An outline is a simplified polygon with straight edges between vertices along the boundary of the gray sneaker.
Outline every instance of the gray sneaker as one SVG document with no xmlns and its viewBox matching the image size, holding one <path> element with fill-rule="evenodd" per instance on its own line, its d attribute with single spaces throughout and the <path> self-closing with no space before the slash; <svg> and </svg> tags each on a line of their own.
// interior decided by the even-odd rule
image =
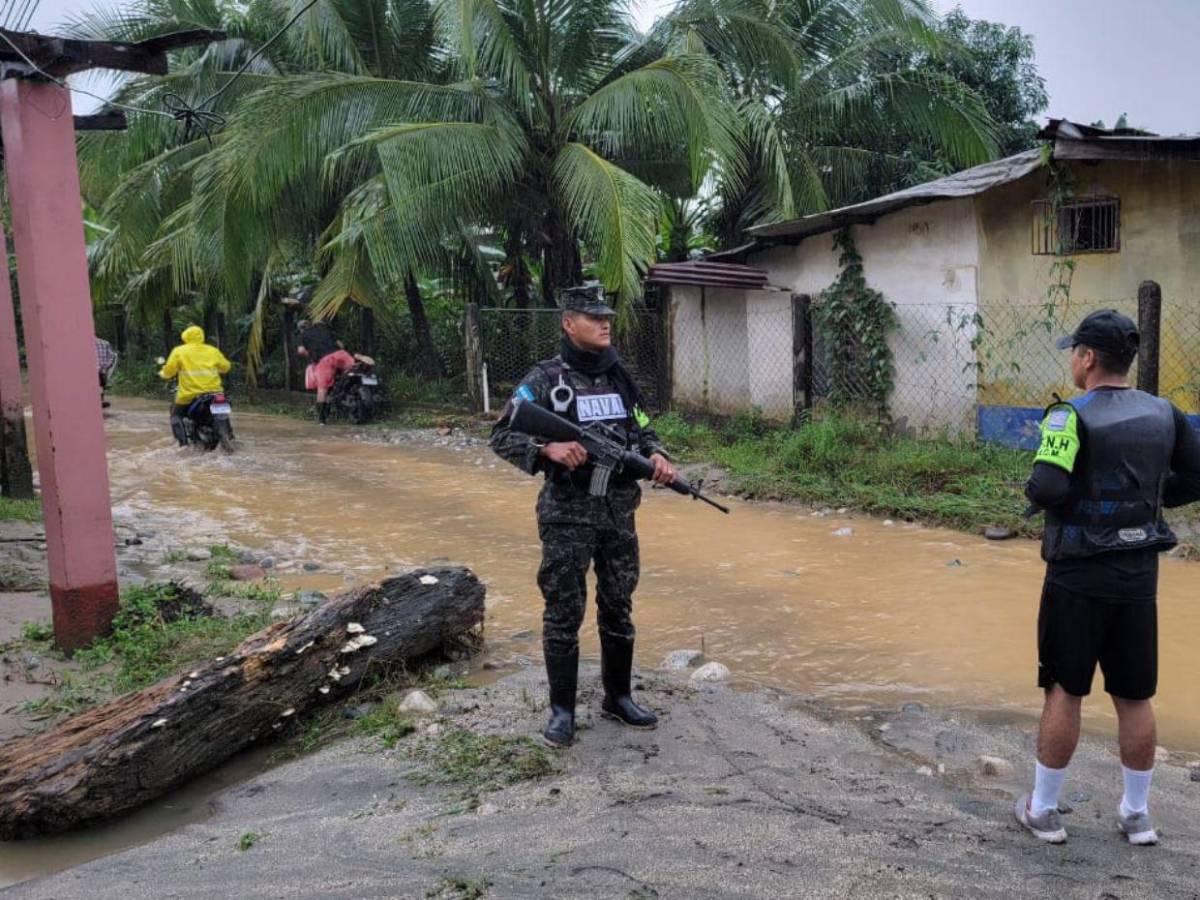
<svg viewBox="0 0 1200 900">
<path fill-rule="evenodd" d="M 1031 812 L 1029 806 L 1031 795 L 1026 793 L 1019 796 L 1014 807 L 1014 815 L 1019 823 L 1041 841 L 1053 844 L 1065 843 L 1067 839 L 1067 833 L 1061 822 L 1058 810 L 1048 810 L 1035 817 Z"/>
<path fill-rule="evenodd" d="M 1147 811 L 1143 811 L 1124 816 L 1119 807 L 1117 823 L 1119 830 L 1124 834 L 1131 845 L 1143 846 L 1156 844 L 1159 836 L 1153 826 Z"/>
</svg>

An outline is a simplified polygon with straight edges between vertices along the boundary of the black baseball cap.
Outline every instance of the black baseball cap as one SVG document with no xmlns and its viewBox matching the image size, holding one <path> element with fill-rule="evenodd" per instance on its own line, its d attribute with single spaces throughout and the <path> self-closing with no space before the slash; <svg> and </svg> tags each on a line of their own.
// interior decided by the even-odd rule
<svg viewBox="0 0 1200 900">
<path fill-rule="evenodd" d="M 1136 324 L 1128 317 L 1114 310 L 1108 309 L 1092 313 L 1085 317 L 1072 334 L 1058 339 L 1056 345 L 1058 349 L 1068 349 L 1078 345 L 1083 345 L 1096 350 L 1111 353 L 1121 358 L 1133 359 L 1139 347 L 1140 337 Z"/>
<path fill-rule="evenodd" d="M 575 311 L 590 315 L 612 317 L 616 315 L 616 311 L 605 302 L 603 288 L 599 285 L 588 285 L 567 288 L 562 290 L 560 303 L 563 311 Z"/>
</svg>

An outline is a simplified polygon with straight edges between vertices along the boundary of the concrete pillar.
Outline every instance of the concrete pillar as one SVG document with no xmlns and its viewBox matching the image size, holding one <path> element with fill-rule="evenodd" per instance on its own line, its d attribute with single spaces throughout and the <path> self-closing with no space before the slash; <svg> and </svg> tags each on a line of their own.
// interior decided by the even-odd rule
<svg viewBox="0 0 1200 900">
<path fill-rule="evenodd" d="M 31 469 L 26 436 L 18 340 L 9 273 L 6 235 L 0 225 L 0 492 L 4 496 L 19 499 L 31 499 L 34 495 Z"/>
<path fill-rule="evenodd" d="M 0 82 L 0 123 L 3 129 L 5 167 L 13 214 L 13 226 L 45 525 L 55 641 L 68 654 L 108 630 L 118 607 L 118 589 L 103 428 L 72 113 L 69 92 L 60 86 L 13 78 Z"/>
</svg>

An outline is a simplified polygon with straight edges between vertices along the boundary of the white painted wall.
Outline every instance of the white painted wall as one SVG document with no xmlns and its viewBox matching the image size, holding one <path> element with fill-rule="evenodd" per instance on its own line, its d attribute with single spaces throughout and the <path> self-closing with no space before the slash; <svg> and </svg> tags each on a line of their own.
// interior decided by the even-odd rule
<svg viewBox="0 0 1200 900">
<path fill-rule="evenodd" d="M 978 310 L 977 276 L 980 257 L 980 243 L 973 199 L 958 199 L 901 210 L 881 218 L 873 225 L 854 226 L 853 234 L 863 262 L 867 283 L 896 306 L 900 328 L 890 341 L 896 366 L 896 386 L 890 406 L 893 419 L 913 429 L 973 430 L 976 398 L 971 318 Z M 834 282 L 840 271 L 831 233 L 804 239 L 799 245 L 775 247 L 749 257 L 748 264 L 768 269 L 770 283 L 815 297 Z"/>
<path fill-rule="evenodd" d="M 784 421 L 792 416 L 792 346 L 790 293 L 676 286 L 671 288 L 673 351 L 673 402 L 678 405 L 714 413 L 730 414 L 758 407 L 769 417 Z"/>
</svg>

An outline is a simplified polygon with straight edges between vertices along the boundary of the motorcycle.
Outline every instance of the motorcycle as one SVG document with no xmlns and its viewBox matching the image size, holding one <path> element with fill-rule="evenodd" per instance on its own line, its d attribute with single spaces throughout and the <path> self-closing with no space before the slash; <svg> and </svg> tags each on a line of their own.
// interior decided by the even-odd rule
<svg viewBox="0 0 1200 900">
<path fill-rule="evenodd" d="M 191 402 L 180 422 L 184 434 L 175 433 L 181 445 L 192 445 L 209 453 L 219 446 L 226 453 L 232 453 L 234 449 L 234 436 L 231 423 L 231 405 L 226 394 L 222 392 L 201 395 Z"/>
<path fill-rule="evenodd" d="M 181 447 L 193 446 L 210 453 L 219 446 L 226 454 L 233 453 L 235 436 L 232 430 L 231 417 L 231 405 L 224 390 L 197 396 L 188 405 L 182 416 L 177 419 L 173 412 L 171 420 L 172 433 Z M 158 357 L 155 363 L 161 367 L 166 363 L 166 358 Z"/>
<path fill-rule="evenodd" d="M 383 401 L 383 395 L 378 376 L 375 372 L 374 360 L 369 357 L 358 355 L 354 366 L 337 377 L 331 390 L 328 399 L 332 411 L 345 416 L 353 424 L 363 424 L 373 419 Z"/>
</svg>

